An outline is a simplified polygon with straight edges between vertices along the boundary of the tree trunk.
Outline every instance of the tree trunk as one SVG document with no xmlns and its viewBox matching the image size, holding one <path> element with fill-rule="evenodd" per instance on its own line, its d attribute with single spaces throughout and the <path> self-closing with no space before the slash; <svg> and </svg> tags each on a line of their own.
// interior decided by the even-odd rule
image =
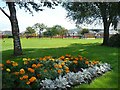
<svg viewBox="0 0 120 90">
<path fill-rule="evenodd" d="M 20 41 L 19 32 L 19 28 L 17 19 L 16 15 L 16 11 L 14 2 L 7 2 L 10 13 L 10 18 L 9 18 L 11 23 L 12 33 L 13 37 L 14 49 L 14 55 L 17 56 L 22 54 L 22 49 Z"/>
<path fill-rule="evenodd" d="M 108 46 L 109 35 L 109 31 L 110 23 L 107 19 L 108 18 L 103 18 L 104 30 L 103 42 L 102 45 L 107 46 Z"/>
</svg>

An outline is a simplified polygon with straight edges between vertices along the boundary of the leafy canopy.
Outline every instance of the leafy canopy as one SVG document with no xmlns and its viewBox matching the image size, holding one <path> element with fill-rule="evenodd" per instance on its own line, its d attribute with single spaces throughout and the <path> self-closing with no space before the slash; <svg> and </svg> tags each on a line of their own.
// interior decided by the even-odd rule
<svg viewBox="0 0 120 90">
<path fill-rule="evenodd" d="M 63 6 L 68 11 L 67 16 L 68 17 L 76 22 L 76 24 L 81 24 L 83 23 L 92 24 L 96 19 L 101 20 L 99 19 L 107 18 L 108 22 L 113 23 L 111 24 L 115 27 L 113 28 L 116 28 L 117 24 L 120 19 L 120 2 L 81 2 L 83 3 L 79 2 L 66 2 L 68 3 L 64 3 Z"/>
</svg>

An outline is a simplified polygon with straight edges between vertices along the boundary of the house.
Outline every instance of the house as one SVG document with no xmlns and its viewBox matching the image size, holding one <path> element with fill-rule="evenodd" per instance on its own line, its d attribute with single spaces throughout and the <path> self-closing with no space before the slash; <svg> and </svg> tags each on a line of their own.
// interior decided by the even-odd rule
<svg viewBox="0 0 120 90">
<path fill-rule="evenodd" d="M 12 36 L 12 31 L 2 31 L 2 35 L 7 35 Z"/>
<path fill-rule="evenodd" d="M 68 30 L 68 35 L 66 36 L 79 36 L 79 33 L 77 32 L 81 32 L 79 31 L 83 29 L 81 28 L 74 28 L 76 29 L 72 29 Z"/>
</svg>

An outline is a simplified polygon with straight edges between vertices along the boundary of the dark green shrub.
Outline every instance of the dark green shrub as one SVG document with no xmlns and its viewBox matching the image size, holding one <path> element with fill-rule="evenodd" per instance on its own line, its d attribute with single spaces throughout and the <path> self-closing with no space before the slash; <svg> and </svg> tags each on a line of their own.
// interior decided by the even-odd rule
<svg viewBox="0 0 120 90">
<path fill-rule="evenodd" d="M 108 45 L 112 47 L 120 47 L 120 34 L 116 34 L 110 37 L 108 42 L 109 44 Z"/>
<path fill-rule="evenodd" d="M 12 38 L 14 37 L 9 35 L 8 38 Z"/>
</svg>

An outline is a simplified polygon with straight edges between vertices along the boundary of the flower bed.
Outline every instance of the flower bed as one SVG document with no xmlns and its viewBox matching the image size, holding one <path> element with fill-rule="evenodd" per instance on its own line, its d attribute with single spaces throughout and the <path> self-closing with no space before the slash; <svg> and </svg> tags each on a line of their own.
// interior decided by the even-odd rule
<svg viewBox="0 0 120 90">
<path fill-rule="evenodd" d="M 3 80 L 3 88 L 38 88 L 47 89 L 45 88 L 59 89 L 71 87 L 73 85 L 85 83 L 90 83 L 93 78 L 97 77 L 110 70 L 112 70 L 111 69 L 110 65 L 106 63 L 102 63 L 98 61 L 91 61 L 86 58 L 79 55 L 80 56 L 74 57 L 72 56 L 67 54 L 67 55 L 59 57 L 60 58 L 53 58 L 50 56 L 46 56 L 38 59 L 24 58 L 23 57 L 23 62 L 18 64 L 18 63 L 13 61 L 7 60 L 5 64 L 0 64 L 0 67 L 2 71 Z"/>
</svg>

